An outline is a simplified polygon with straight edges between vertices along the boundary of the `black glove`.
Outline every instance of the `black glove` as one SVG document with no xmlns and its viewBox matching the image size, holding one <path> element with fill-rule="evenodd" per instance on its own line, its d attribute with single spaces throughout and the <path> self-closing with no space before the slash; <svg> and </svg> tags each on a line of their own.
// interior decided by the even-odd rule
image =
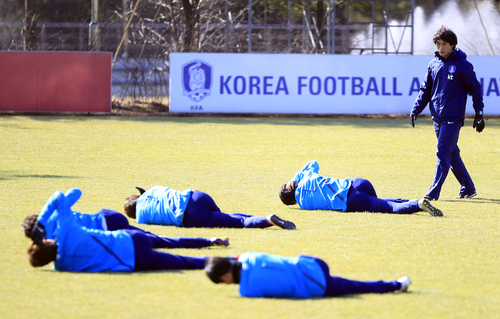
<svg viewBox="0 0 500 319">
<path fill-rule="evenodd" d="M 418 116 L 417 114 L 412 112 L 409 117 L 410 121 L 410 122 L 413 128 L 415 125 L 415 121 L 416 121 Z"/>
<path fill-rule="evenodd" d="M 35 244 L 39 245 L 43 245 L 43 240 L 47 238 L 46 237 L 45 227 L 37 220 L 32 230 L 31 234 L 31 238 Z"/>
<path fill-rule="evenodd" d="M 482 111 L 478 111 L 480 112 L 476 112 L 473 124 L 473 128 L 475 128 L 478 133 L 482 132 L 485 126 L 485 123 L 483 117 Z"/>
</svg>

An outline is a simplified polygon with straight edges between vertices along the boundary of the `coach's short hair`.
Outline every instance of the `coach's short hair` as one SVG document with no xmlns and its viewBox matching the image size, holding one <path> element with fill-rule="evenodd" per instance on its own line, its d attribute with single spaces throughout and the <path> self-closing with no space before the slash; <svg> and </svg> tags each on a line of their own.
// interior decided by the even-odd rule
<svg viewBox="0 0 500 319">
<path fill-rule="evenodd" d="M 291 190 L 288 190 L 286 187 L 287 184 L 285 182 L 281 188 L 279 194 L 279 196 L 282 202 L 286 205 L 292 205 L 296 204 L 295 191 L 295 185 L 294 183 Z"/>
<path fill-rule="evenodd" d="M 447 28 L 443 26 L 441 26 L 433 37 L 433 42 L 436 44 L 438 40 L 446 41 L 447 42 L 455 49 L 455 47 L 458 42 L 457 36 L 456 35 L 452 30 Z"/>
<path fill-rule="evenodd" d="M 127 216 L 134 219 L 136 218 L 136 205 L 137 199 L 141 196 L 134 194 L 132 194 L 127 197 L 124 204 L 124 210 Z"/>
</svg>

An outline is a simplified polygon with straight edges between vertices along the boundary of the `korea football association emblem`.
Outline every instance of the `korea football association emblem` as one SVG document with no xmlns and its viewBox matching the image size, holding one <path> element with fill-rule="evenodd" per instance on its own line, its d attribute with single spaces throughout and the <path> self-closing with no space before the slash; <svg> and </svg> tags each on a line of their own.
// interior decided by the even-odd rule
<svg viewBox="0 0 500 319">
<path fill-rule="evenodd" d="M 209 96 L 211 92 L 212 80 L 212 66 L 205 62 L 201 60 L 192 60 L 182 66 L 182 79 L 183 95 L 185 95 L 195 102 L 198 102 Z"/>
<path fill-rule="evenodd" d="M 448 80 L 453 80 L 453 74 L 454 74 L 456 70 L 456 66 L 455 65 L 451 65 L 448 70 L 449 74 L 448 72 Z"/>
</svg>

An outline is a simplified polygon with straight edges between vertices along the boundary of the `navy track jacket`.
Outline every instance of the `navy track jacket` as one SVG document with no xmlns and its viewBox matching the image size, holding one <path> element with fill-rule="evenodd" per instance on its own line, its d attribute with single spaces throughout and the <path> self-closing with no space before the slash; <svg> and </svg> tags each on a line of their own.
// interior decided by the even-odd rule
<svg viewBox="0 0 500 319">
<path fill-rule="evenodd" d="M 412 108 L 412 113 L 420 114 L 425 108 L 428 102 L 433 120 L 440 123 L 444 121 L 464 121 L 467 98 L 467 94 L 472 95 L 473 101 L 473 106 L 476 112 L 482 111 L 484 106 L 483 102 L 481 85 L 477 79 L 472 64 L 466 60 L 467 55 L 457 47 L 446 60 L 436 52 L 435 57 L 430 61 L 424 81 L 422 82 L 418 96 Z"/>
</svg>

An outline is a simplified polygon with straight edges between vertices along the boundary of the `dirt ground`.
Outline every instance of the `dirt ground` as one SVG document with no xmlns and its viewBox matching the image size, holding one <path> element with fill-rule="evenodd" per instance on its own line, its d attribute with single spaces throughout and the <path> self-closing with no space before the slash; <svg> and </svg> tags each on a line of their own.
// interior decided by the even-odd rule
<svg viewBox="0 0 500 319">
<path fill-rule="evenodd" d="M 299 117 L 303 118 L 324 117 L 340 118 L 345 117 L 358 117 L 381 118 L 400 118 L 407 117 L 407 115 L 377 115 L 369 114 L 371 115 L 359 114 L 285 114 L 263 113 L 169 113 L 169 109 L 168 106 L 157 104 L 140 105 L 134 104 L 136 105 L 122 106 L 118 107 L 117 105 L 113 105 L 112 114 L 120 116 L 171 116 L 182 117 L 186 116 L 201 117 L 280 117 Z"/>
<path fill-rule="evenodd" d="M 354 117 L 361 118 L 407 118 L 409 114 L 285 114 L 263 113 L 169 113 L 169 106 L 161 104 L 144 104 L 120 105 L 113 102 L 111 113 L 96 113 L 90 112 L 86 113 L 56 112 L 26 112 L 0 111 L 0 116 L 5 115 L 59 115 L 66 115 L 109 116 L 143 116 L 166 117 L 267 117 L 290 118 L 350 118 Z M 500 116 L 486 116 L 486 118 L 500 118 Z M 469 115 L 465 118 L 473 118 L 473 115 Z M 428 117 L 425 114 L 418 117 Z"/>
</svg>

